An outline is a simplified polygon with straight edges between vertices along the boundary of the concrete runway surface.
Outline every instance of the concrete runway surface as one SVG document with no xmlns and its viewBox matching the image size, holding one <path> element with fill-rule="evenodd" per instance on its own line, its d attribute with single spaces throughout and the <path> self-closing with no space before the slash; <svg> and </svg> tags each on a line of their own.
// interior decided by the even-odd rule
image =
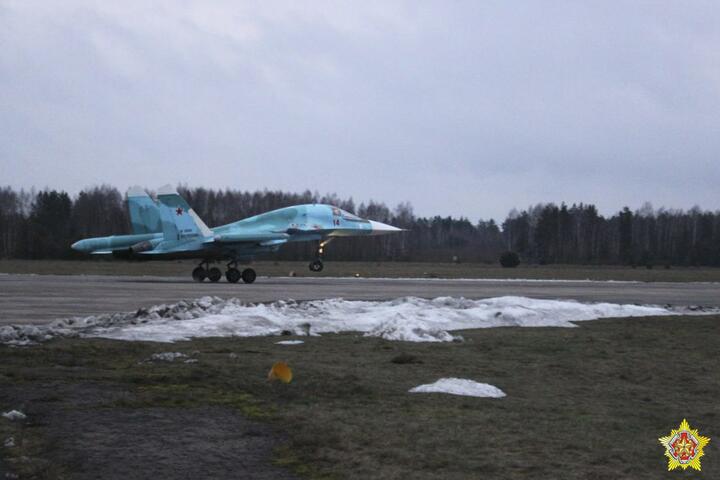
<svg viewBox="0 0 720 480">
<path fill-rule="evenodd" d="M 224 280 L 216 284 L 198 284 L 184 277 L 70 276 L 36 275 L 0 275 L 0 324 L 43 323 L 53 319 L 135 310 L 142 307 L 211 295 L 226 298 L 235 297 L 248 302 L 267 302 L 284 299 L 306 300 L 339 297 L 358 300 L 379 300 L 410 296 L 429 298 L 444 296 L 464 297 L 475 299 L 511 295 L 550 299 L 572 299 L 588 302 L 606 302 L 639 304 L 720 306 L 720 283 L 656 283 L 561 281 L 409 279 L 383 279 L 310 277 L 259 277 L 254 284 L 228 284 Z"/>
</svg>

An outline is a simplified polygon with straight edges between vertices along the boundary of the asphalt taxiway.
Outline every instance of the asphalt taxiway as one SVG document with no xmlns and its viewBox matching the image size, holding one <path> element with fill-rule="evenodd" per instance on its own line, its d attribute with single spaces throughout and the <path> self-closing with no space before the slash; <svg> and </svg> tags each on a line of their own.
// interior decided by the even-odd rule
<svg viewBox="0 0 720 480">
<path fill-rule="evenodd" d="M 132 311 L 142 307 L 211 295 L 223 298 L 236 298 L 249 302 L 268 302 L 287 299 L 304 300 L 340 297 L 351 300 L 381 300 L 409 296 L 432 298 L 442 296 L 465 297 L 475 299 L 511 295 L 551 299 L 571 299 L 587 302 L 603 302 L 684 306 L 694 305 L 716 307 L 720 306 L 720 283 L 667 283 L 507 280 L 386 279 L 311 277 L 259 277 L 254 284 L 196 283 L 185 277 L 106 276 L 0 275 L 0 325 L 14 324 L 45 323 L 53 319 L 116 312 Z"/>
</svg>

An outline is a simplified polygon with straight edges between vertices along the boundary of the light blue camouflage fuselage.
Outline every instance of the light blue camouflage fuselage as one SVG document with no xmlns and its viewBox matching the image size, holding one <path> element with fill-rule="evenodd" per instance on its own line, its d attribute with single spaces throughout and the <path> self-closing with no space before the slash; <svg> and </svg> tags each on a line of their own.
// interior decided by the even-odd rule
<svg viewBox="0 0 720 480">
<path fill-rule="evenodd" d="M 181 196 L 170 187 L 164 187 L 159 191 L 156 203 L 142 190 L 133 187 L 128 193 L 128 203 L 133 234 L 83 239 L 73 244 L 71 248 L 86 253 L 112 255 L 116 257 L 151 260 L 186 258 L 196 258 L 204 261 L 229 260 L 234 262 L 251 260 L 258 255 L 275 252 L 285 243 L 315 241 L 322 245 L 336 237 L 379 235 L 400 231 L 397 227 L 364 219 L 330 205 L 322 204 L 306 204 L 282 208 L 214 228 L 208 228 Z"/>
</svg>

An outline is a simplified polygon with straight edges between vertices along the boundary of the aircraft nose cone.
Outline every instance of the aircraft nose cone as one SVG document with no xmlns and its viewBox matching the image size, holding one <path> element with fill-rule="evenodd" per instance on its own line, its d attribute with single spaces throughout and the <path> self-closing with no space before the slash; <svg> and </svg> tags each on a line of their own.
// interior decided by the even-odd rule
<svg viewBox="0 0 720 480">
<path fill-rule="evenodd" d="M 78 251 L 83 251 L 84 240 L 80 240 L 75 242 L 71 245 L 71 247 L 72 249 Z"/>
<path fill-rule="evenodd" d="M 372 231 L 372 235 L 381 235 L 386 234 L 403 231 L 404 230 L 387 224 L 370 220 Z"/>
</svg>

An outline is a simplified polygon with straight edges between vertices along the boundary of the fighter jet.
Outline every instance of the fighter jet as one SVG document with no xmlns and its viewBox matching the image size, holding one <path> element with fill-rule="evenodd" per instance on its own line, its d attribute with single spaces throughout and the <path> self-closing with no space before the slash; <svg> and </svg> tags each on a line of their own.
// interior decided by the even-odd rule
<svg viewBox="0 0 720 480">
<path fill-rule="evenodd" d="M 156 202 L 140 187 L 132 187 L 127 193 L 132 234 L 83 239 L 72 244 L 72 248 L 78 251 L 95 255 L 110 255 L 116 258 L 149 260 L 200 259 L 200 263 L 192 272 L 192 278 L 198 282 L 218 282 L 222 276 L 221 270 L 210 263 L 227 261 L 225 275 L 228 282 L 235 283 L 242 279 L 244 283 L 254 283 L 257 274 L 252 268 L 238 269 L 238 264 L 247 263 L 259 255 L 276 252 L 282 245 L 293 242 L 317 242 L 316 257 L 309 263 L 309 269 L 314 272 L 323 271 L 323 248 L 336 237 L 380 235 L 403 231 L 393 226 L 361 218 L 334 206 L 323 204 L 306 204 L 282 208 L 210 229 L 174 188 L 168 185 L 159 189 Z"/>
</svg>

